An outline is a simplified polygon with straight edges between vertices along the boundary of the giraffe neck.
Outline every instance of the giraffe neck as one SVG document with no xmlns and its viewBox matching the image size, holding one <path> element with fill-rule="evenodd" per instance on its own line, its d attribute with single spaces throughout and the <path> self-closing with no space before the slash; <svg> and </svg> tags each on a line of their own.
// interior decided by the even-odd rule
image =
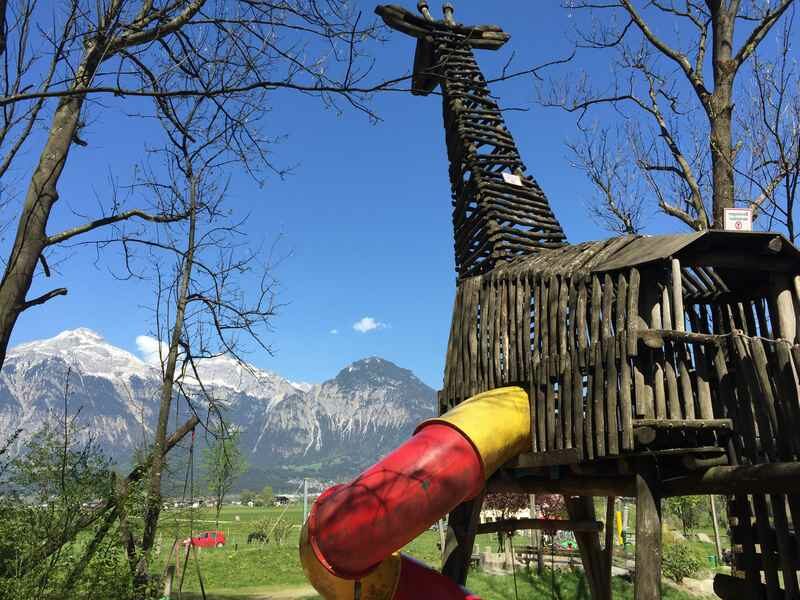
<svg viewBox="0 0 800 600">
<path fill-rule="evenodd" d="M 491 97 L 487 83 L 464 36 L 449 32 L 434 32 L 434 57 L 440 73 L 443 96 L 443 112 L 452 194 L 456 268 L 460 278 L 478 274 L 491 270 L 498 262 L 565 244 L 566 238 L 546 196 L 534 179 L 527 174 L 515 142 L 503 119 L 502 112 Z"/>
</svg>

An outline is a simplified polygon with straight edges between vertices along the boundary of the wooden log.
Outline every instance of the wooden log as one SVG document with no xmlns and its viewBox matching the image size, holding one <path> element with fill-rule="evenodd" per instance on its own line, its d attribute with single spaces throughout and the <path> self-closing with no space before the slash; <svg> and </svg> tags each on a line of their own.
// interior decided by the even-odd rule
<svg viewBox="0 0 800 600">
<path fill-rule="evenodd" d="M 756 553 L 755 535 L 752 524 L 750 501 L 747 495 L 742 494 L 729 497 L 729 515 L 732 515 L 731 524 L 737 531 L 735 542 L 739 547 L 734 555 L 732 569 L 745 571 L 745 577 L 743 583 L 740 587 L 740 593 L 744 593 L 745 597 L 757 597 L 761 579 L 760 568 L 755 565 Z"/>
<path fill-rule="evenodd" d="M 794 285 L 789 276 L 785 274 L 773 273 L 770 279 L 771 289 L 777 311 L 778 335 L 782 338 L 792 342 L 797 342 L 797 314 L 795 305 L 793 301 L 793 291 Z"/>
<path fill-rule="evenodd" d="M 559 279 L 554 273 L 550 278 L 548 285 L 549 298 L 548 299 L 548 312 L 549 318 L 548 339 L 549 343 L 548 348 L 548 352 L 550 364 L 550 376 L 553 377 L 558 373 L 558 357 L 559 335 L 559 313 L 558 309 L 559 303 Z"/>
<path fill-rule="evenodd" d="M 470 562 L 477 528 L 480 521 L 480 513 L 483 503 L 483 492 L 479 496 L 456 507 L 450 514 L 448 518 L 448 527 L 445 545 L 442 556 L 442 573 L 460 585 L 465 585 Z"/>
<path fill-rule="evenodd" d="M 676 358 L 678 365 L 678 373 L 684 414 L 687 419 L 691 419 L 695 418 L 695 397 L 691 377 L 687 363 L 689 362 L 689 357 L 684 344 L 679 344 L 676 350 Z"/>
<path fill-rule="evenodd" d="M 600 342 L 601 327 L 602 313 L 601 315 L 602 301 L 602 291 L 600 281 L 597 275 L 592 275 L 592 282 L 590 312 L 591 317 L 590 328 L 590 344 L 592 347 L 592 358 L 594 358 L 594 345 Z"/>
<path fill-rule="evenodd" d="M 701 419 L 710 419 L 714 416 L 709 379 L 708 349 L 701 345 L 695 345 L 692 349 L 692 355 L 694 356 L 697 392 L 697 398 L 699 409 Z M 700 317 L 696 311 L 696 306 L 690 310 L 689 315 L 690 324 L 693 331 L 701 333 Z"/>
<path fill-rule="evenodd" d="M 729 495 L 734 494 L 793 494 L 800 493 L 800 462 L 780 462 L 756 465 L 736 466 L 723 466 L 713 467 L 704 472 L 684 477 L 662 481 L 662 488 L 665 496 L 707 494 Z"/>
<path fill-rule="evenodd" d="M 490 389 L 488 381 L 488 368 L 487 363 L 488 349 L 487 345 L 488 341 L 488 330 L 487 286 L 481 277 L 480 278 L 479 293 L 479 325 L 478 348 L 478 384 L 481 390 L 486 390 Z"/>
<path fill-rule="evenodd" d="M 540 530 L 552 532 L 561 531 L 584 532 L 591 532 L 595 533 L 603 530 L 603 523 L 598 521 L 588 520 L 542 519 L 532 518 L 522 518 L 518 519 L 511 519 L 500 521 L 481 523 L 477 528 L 477 534 L 485 534 L 501 532 L 509 532 L 523 530 Z"/>
<path fill-rule="evenodd" d="M 604 547 L 606 562 L 604 566 L 604 576 L 610 583 L 613 563 L 614 542 L 613 538 L 614 530 L 615 510 L 616 498 L 610 495 L 606 500 L 605 540 Z"/>
<path fill-rule="evenodd" d="M 606 423 L 608 439 L 607 447 L 609 455 L 615 455 L 619 454 L 619 438 L 617 418 L 618 382 L 617 360 L 616 353 L 616 345 L 612 339 L 608 342 L 605 353 L 606 369 L 605 367 L 606 385 L 605 395 L 606 401 Z"/>
<path fill-rule="evenodd" d="M 602 287 L 601 339 L 604 352 L 606 348 L 611 341 L 614 333 L 613 328 L 615 324 L 614 311 L 614 283 L 610 274 L 606 273 L 603 280 Z"/>
<path fill-rule="evenodd" d="M 646 377 L 643 399 L 646 403 L 652 396 L 652 405 L 647 405 L 644 417 L 667 418 L 666 399 L 663 364 L 664 360 L 663 351 L 657 350 L 648 354 L 650 366 L 651 384 Z M 658 291 L 651 285 L 646 288 L 642 316 L 652 329 L 662 329 L 661 303 Z"/>
<path fill-rule="evenodd" d="M 771 530 L 769 518 L 769 513 L 765 497 L 761 494 L 753 494 L 753 502 L 754 512 L 756 516 L 756 529 L 761 550 L 762 556 L 770 556 L 777 551 L 774 542 L 770 537 Z M 762 566 L 763 571 L 765 575 L 767 596 L 767 600 L 780 600 L 783 596 L 779 590 L 780 585 L 777 565 L 772 561 L 764 560 Z"/>
<path fill-rule="evenodd" d="M 572 400 L 573 416 L 574 446 L 578 454 L 580 460 L 585 459 L 584 444 L 584 396 L 583 377 L 581 373 L 579 362 L 579 351 L 575 349 L 572 355 Z"/>
<path fill-rule="evenodd" d="M 480 391 L 479 384 L 478 363 L 479 365 L 478 346 L 478 312 L 479 294 L 481 283 L 477 277 L 468 282 L 469 287 L 468 291 L 469 297 L 469 310 L 468 314 L 469 322 L 468 342 L 469 378 L 469 396 L 473 396 Z"/>
<path fill-rule="evenodd" d="M 559 390 L 560 408 L 560 418 L 562 425 L 562 437 L 563 441 L 562 448 L 567 449 L 573 448 L 573 429 L 572 418 L 574 413 L 572 404 L 573 398 L 573 393 L 572 388 L 573 382 L 571 353 L 565 353 L 562 358 L 563 372 L 561 377 Z"/>
<path fill-rule="evenodd" d="M 685 317 L 683 296 L 681 265 L 678 259 L 673 258 L 671 261 L 672 277 L 672 293 L 673 321 L 674 329 L 681 332 L 685 331 Z"/>
<path fill-rule="evenodd" d="M 753 347 L 752 341 L 748 345 L 742 336 L 736 335 L 732 338 L 737 360 L 737 376 L 741 374 L 750 397 L 749 405 L 753 411 L 758 428 L 758 439 L 764 449 L 773 461 L 777 458 L 775 443 L 775 433 L 772 429 L 771 420 L 765 405 L 767 401 L 764 395 L 765 390 L 761 387 L 754 358 L 751 352 Z"/>
<path fill-rule="evenodd" d="M 722 430 L 733 431 L 733 423 L 732 419 L 724 418 L 722 419 L 711 419 L 707 420 L 691 419 L 664 420 L 656 419 L 644 419 L 635 421 L 633 425 L 635 429 L 644 427 L 662 430 Z"/>
<path fill-rule="evenodd" d="M 638 327 L 639 321 L 634 317 L 638 315 L 639 301 L 640 277 L 639 270 L 635 268 L 631 268 L 630 272 L 626 308 L 628 330 L 627 343 L 627 352 L 629 356 L 636 356 L 638 353 L 638 339 L 636 331 Z"/>
<path fill-rule="evenodd" d="M 800 564 L 797 560 L 798 554 L 794 541 L 789 534 L 790 528 L 786 513 L 787 498 L 782 494 L 775 494 L 769 496 L 772 511 L 774 526 L 772 530 L 776 537 L 777 547 L 783 578 L 783 585 L 787 596 L 791 598 L 800 595 L 797 578 L 797 569 Z"/>
<path fill-rule="evenodd" d="M 795 456 L 800 458 L 800 404 L 798 397 L 798 387 L 797 376 L 792 364 L 791 345 L 785 341 L 780 341 L 775 344 L 775 349 L 777 368 L 775 379 L 777 394 L 781 401 L 783 417 L 786 421 L 786 426 L 790 434 L 786 440 Z"/>
<path fill-rule="evenodd" d="M 786 429 L 787 423 L 785 419 L 779 419 L 775 396 L 773 392 L 773 371 L 770 367 L 763 343 L 759 338 L 754 338 L 749 342 L 753 364 L 761 392 L 761 398 L 766 415 L 769 420 L 771 430 L 774 437 L 774 443 L 780 459 L 792 458 L 788 440 L 796 433 Z"/>
<path fill-rule="evenodd" d="M 748 587 L 748 583 L 743 579 L 722 573 L 718 573 L 714 576 L 713 585 L 714 592 L 721 600 L 740 600 L 743 598 L 750 600 L 766 600 L 766 590 L 763 584 L 754 582 Z"/>
<path fill-rule="evenodd" d="M 503 305 L 501 293 L 501 283 L 493 272 L 491 276 L 493 286 L 494 318 L 493 352 L 492 369 L 494 376 L 495 387 L 500 387 L 505 383 L 503 374 L 502 363 L 502 345 L 504 342 L 503 320 L 502 316 L 503 310 Z"/>
<path fill-rule="evenodd" d="M 505 352 L 504 358 L 505 362 L 505 366 L 506 384 L 520 381 L 517 372 L 516 340 L 517 324 L 515 309 L 516 303 L 514 302 L 515 292 L 512 280 L 507 274 L 503 279 L 504 324 Z"/>
<path fill-rule="evenodd" d="M 568 352 L 568 306 L 570 290 L 569 282 L 569 278 L 562 278 L 559 285 L 559 290 L 557 303 L 558 339 L 557 355 L 558 359 L 558 371 L 561 375 L 564 369 L 563 358 Z"/>
<path fill-rule="evenodd" d="M 629 325 L 630 321 L 636 321 L 631 317 L 638 316 L 638 311 L 629 312 L 630 296 L 627 281 L 623 272 L 618 277 L 617 291 L 616 328 L 619 341 L 619 397 L 621 428 L 621 446 L 623 450 L 633 449 L 633 432 L 632 425 L 633 413 L 632 390 L 632 378 L 628 338 L 631 332 Z"/>
<path fill-rule="evenodd" d="M 445 390 L 451 391 L 455 383 L 456 375 L 454 371 L 456 364 L 455 350 L 457 342 L 459 319 L 461 308 L 461 300 L 462 294 L 460 289 L 457 289 L 454 301 L 451 323 L 451 327 L 446 354 L 444 385 Z M 449 396 L 445 399 L 450 400 Z"/>
<path fill-rule="evenodd" d="M 558 437 L 557 426 L 557 419 L 555 401 L 555 391 L 551 371 L 552 365 L 551 361 L 547 361 L 542 365 L 543 373 L 543 379 L 545 387 L 546 413 L 546 422 L 547 450 L 552 451 L 557 450 L 557 445 L 556 438 Z"/>
<path fill-rule="evenodd" d="M 601 457 L 606 455 L 607 424 L 605 417 L 605 379 L 603 350 L 602 343 L 598 342 L 594 345 L 595 350 L 593 380 L 594 384 L 591 395 L 591 406 L 593 407 L 594 419 L 594 435 L 596 446 L 596 456 Z"/>
<path fill-rule="evenodd" d="M 527 274 L 521 276 L 522 283 L 521 298 L 521 323 L 524 329 L 520 331 L 521 359 L 524 366 L 523 377 L 523 381 L 529 381 L 532 376 L 530 370 L 530 359 L 532 354 L 531 339 L 531 328 L 532 324 L 531 303 L 532 302 L 530 284 L 530 280 Z"/>
<path fill-rule="evenodd" d="M 541 290 L 538 277 L 534 276 L 530 283 L 533 295 L 533 310 L 532 319 L 533 329 L 531 338 L 532 342 L 532 360 L 531 364 L 532 368 L 529 378 L 533 380 L 537 378 L 537 371 L 540 360 L 541 328 Z"/>
<path fill-rule="evenodd" d="M 595 532 L 576 532 L 575 536 L 581 555 L 584 569 L 591 593 L 591 597 L 595 600 L 611 600 L 610 578 L 606 576 L 606 571 L 603 558 L 604 554 L 600 546 L 599 535 Z M 579 520 L 595 520 L 595 513 L 592 498 L 585 496 L 574 498 L 565 496 L 565 502 L 570 519 Z"/>
<path fill-rule="evenodd" d="M 683 417 L 678 388 L 678 380 L 674 364 L 675 362 L 675 353 L 671 342 L 665 341 L 665 354 L 664 369 L 666 385 L 668 417 L 671 419 L 679 419 Z M 670 296 L 668 287 L 662 288 L 662 297 L 661 304 L 664 329 L 673 329 L 672 321 Z"/>
<path fill-rule="evenodd" d="M 525 469 L 546 467 L 547 466 L 576 464 L 580 461 L 580 457 L 576 449 L 572 448 L 566 449 L 559 449 L 535 453 L 524 453 L 519 455 L 514 459 L 506 464 L 506 468 L 521 468 Z"/>
<path fill-rule="evenodd" d="M 662 551 L 661 534 L 661 502 L 656 490 L 654 470 L 652 465 L 644 463 L 637 468 L 638 472 L 635 477 L 636 483 L 636 533 L 634 591 L 634 599 L 639 600 L 659 600 L 661 596 L 661 555 Z"/>
<path fill-rule="evenodd" d="M 588 336 L 587 321 L 587 291 L 585 278 L 580 277 L 578 284 L 578 298 L 576 310 L 576 338 L 579 354 L 579 361 L 577 364 L 582 368 L 587 367 L 587 351 L 588 345 L 587 340 Z"/>
</svg>

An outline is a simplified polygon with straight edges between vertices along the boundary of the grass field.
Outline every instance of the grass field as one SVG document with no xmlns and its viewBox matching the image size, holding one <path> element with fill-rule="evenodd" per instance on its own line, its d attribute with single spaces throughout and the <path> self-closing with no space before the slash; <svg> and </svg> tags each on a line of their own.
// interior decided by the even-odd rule
<svg viewBox="0 0 800 600">
<path fill-rule="evenodd" d="M 224 548 L 198 549 L 198 564 L 210 599 L 219 600 L 269 597 L 269 593 L 307 587 L 299 561 L 297 549 L 302 518 L 302 505 L 291 505 L 287 507 L 253 508 L 227 506 L 221 512 L 219 528 L 225 532 L 227 544 Z M 540 578 L 523 568 L 515 576 L 493 576 L 477 572 L 470 575 L 467 586 L 485 600 L 507 600 L 515 597 L 515 583 L 519 599 L 529 600 L 551 600 L 555 588 L 555 598 L 580 599 L 589 597 L 582 575 L 578 572 L 558 571 L 552 581 L 550 571 Z M 194 532 L 215 529 L 213 510 L 200 509 L 193 511 L 167 511 L 161 515 L 159 563 L 162 567 L 173 540 L 187 538 L 192 528 Z M 261 519 L 273 523 L 277 520 L 294 524 L 284 543 L 246 544 L 247 537 Z M 438 533 L 428 530 L 403 550 L 418 559 L 435 566 L 439 563 Z M 195 564 L 190 560 L 183 585 L 184 598 L 199 599 L 199 581 Z M 614 599 L 633 598 L 632 585 L 619 578 L 614 579 Z M 693 597 L 672 588 L 665 588 L 665 600 L 688 600 Z M 492 536 L 480 536 L 476 543 L 480 549 L 496 544 Z"/>
</svg>

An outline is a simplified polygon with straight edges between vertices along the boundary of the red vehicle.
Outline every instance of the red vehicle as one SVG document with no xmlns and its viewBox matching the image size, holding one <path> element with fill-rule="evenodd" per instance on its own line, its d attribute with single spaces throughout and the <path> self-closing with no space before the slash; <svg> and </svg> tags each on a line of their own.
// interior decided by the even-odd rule
<svg viewBox="0 0 800 600">
<path fill-rule="evenodd" d="M 186 545 L 191 544 L 197 547 L 215 547 L 219 548 L 225 545 L 225 536 L 223 531 L 205 531 L 192 538 L 187 538 L 183 543 Z"/>
</svg>

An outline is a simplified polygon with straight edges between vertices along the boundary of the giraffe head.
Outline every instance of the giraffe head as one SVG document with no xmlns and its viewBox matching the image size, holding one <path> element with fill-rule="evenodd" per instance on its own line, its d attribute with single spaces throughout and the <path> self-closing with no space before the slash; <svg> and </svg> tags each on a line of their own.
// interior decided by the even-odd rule
<svg viewBox="0 0 800 600">
<path fill-rule="evenodd" d="M 427 0 L 420 0 L 417 5 L 420 15 L 416 15 L 402 7 L 395 5 L 379 5 L 375 11 L 389 27 L 417 39 L 412 82 L 412 93 L 416 95 L 428 95 L 441 83 L 441 72 L 440 63 L 441 57 L 437 56 L 433 42 L 433 38 L 436 33 L 451 32 L 462 37 L 465 43 L 472 48 L 496 50 L 503 46 L 511 37 L 499 27 L 494 25 L 468 26 L 455 22 L 455 11 L 452 3 L 446 1 L 442 8 L 443 18 L 439 20 L 435 19 L 430 10 Z"/>
</svg>

